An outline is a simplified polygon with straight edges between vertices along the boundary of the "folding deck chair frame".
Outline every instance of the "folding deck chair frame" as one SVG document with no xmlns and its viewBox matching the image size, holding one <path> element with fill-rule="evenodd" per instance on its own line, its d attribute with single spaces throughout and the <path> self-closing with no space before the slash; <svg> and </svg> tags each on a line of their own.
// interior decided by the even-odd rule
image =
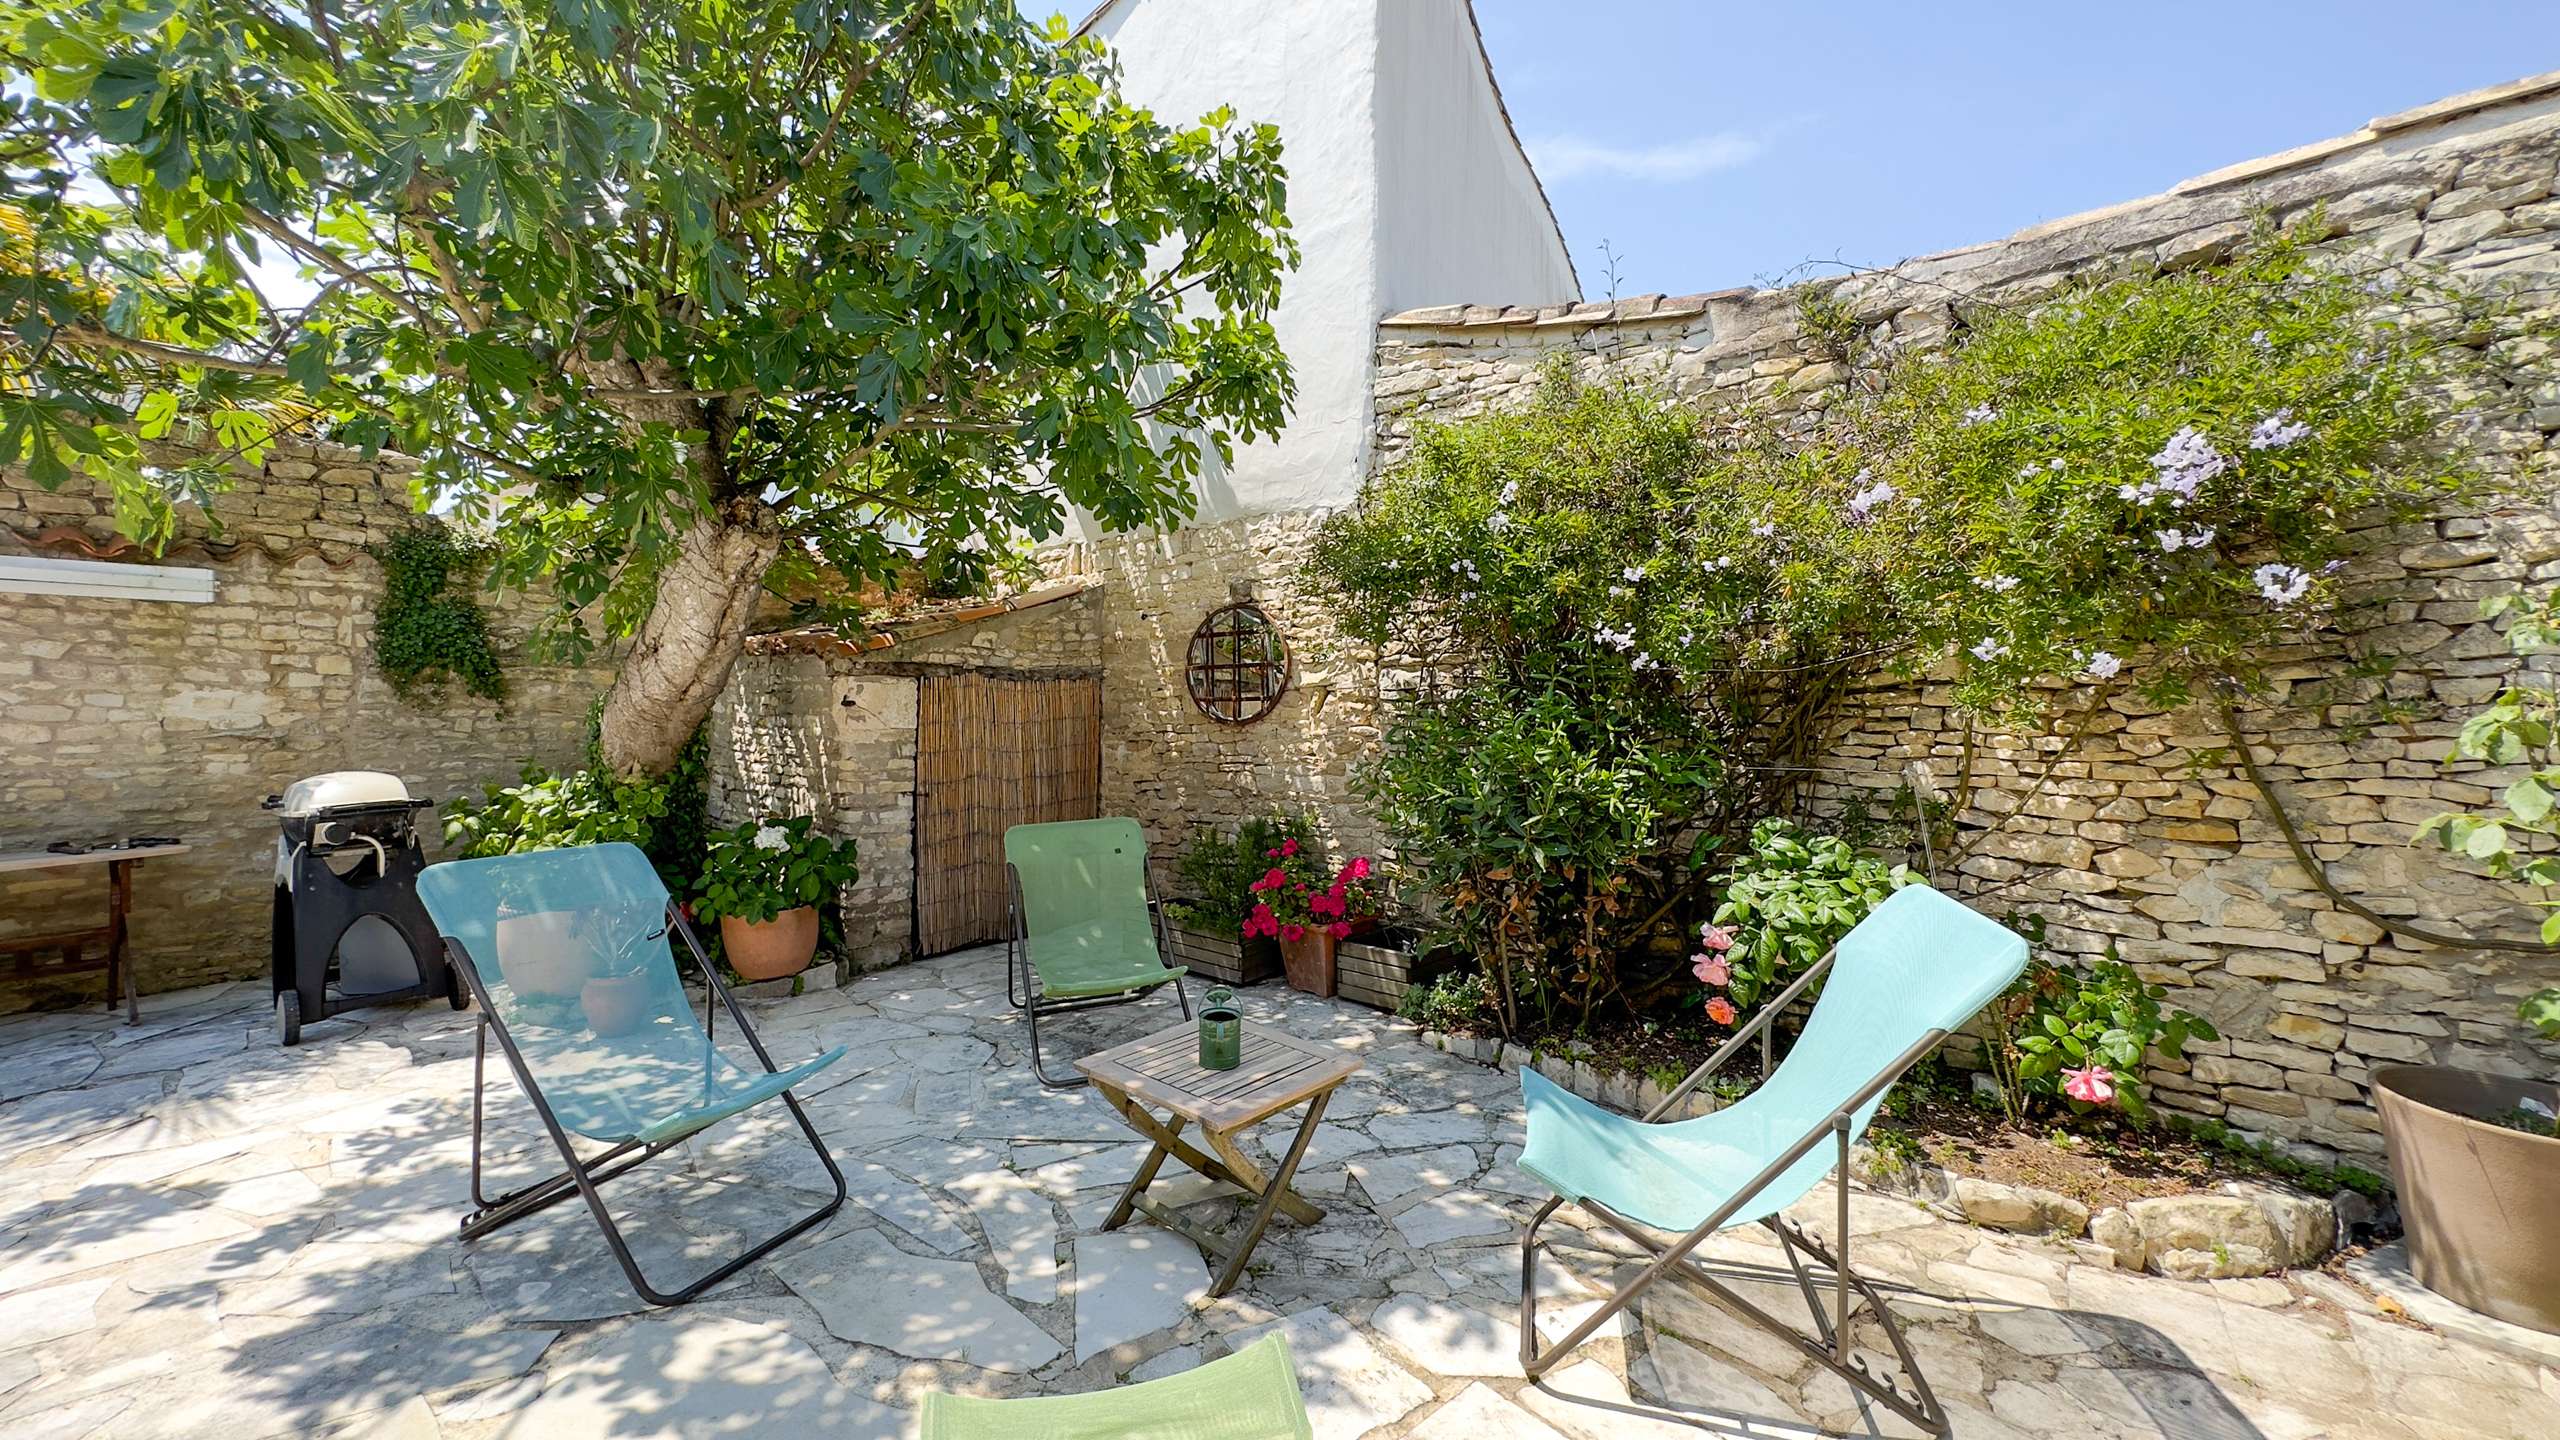
<svg viewBox="0 0 2560 1440">
<path fill-rule="evenodd" d="M 832 1181 L 833 1198 L 787 1227 L 675 1291 L 661 1291 L 652 1284 L 628 1246 L 601 1193 L 604 1184 L 632 1170 L 709 1126 L 657 1141 L 626 1140 L 590 1157 L 581 1158 L 495 1005 L 471 956 L 458 938 L 445 937 L 447 956 L 476 1003 L 480 1021 L 475 1031 L 470 1182 L 474 1211 L 460 1222 L 460 1239 L 468 1242 L 576 1195 L 583 1198 L 635 1293 L 650 1304 L 664 1307 L 684 1304 L 832 1216 L 848 1198 L 847 1180 L 797 1099 L 787 1090 L 778 1093 Z M 485 1195 L 482 1182 L 484 1079 L 488 1040 L 492 1034 L 567 1167 L 560 1173 L 494 1197 Z M 725 1008 L 768 1075 L 781 1073 L 688 922 L 671 900 L 664 913 L 665 924 L 681 936 L 706 979 L 705 1041 L 715 1040 L 717 1013 Z"/>
<path fill-rule="evenodd" d="M 1118 993 L 1056 1000 L 1040 1000 L 1038 975 L 1029 958 L 1029 929 L 1019 868 L 1007 860 L 1008 908 L 1006 971 L 1008 1001 L 1026 1017 L 1033 1072 L 1044 1085 L 1056 1089 L 1081 1088 L 1091 1082 L 1083 1075 L 1055 1078 L 1041 1064 L 1039 1023 L 1042 1016 L 1113 1007 L 1143 1000 L 1169 983 L 1173 986 L 1183 1019 L 1193 1017 L 1182 982 L 1185 970 L 1169 966 L 1165 977 L 1148 979 Z M 1139 869 L 1146 913 L 1159 965 L 1167 949 L 1162 907 L 1153 890 L 1151 864 L 1141 837 Z M 1091 822 L 1051 822 L 1073 824 Z"/>
<path fill-rule="evenodd" d="M 1537 1230 L 1568 1200 L 1562 1195 L 1549 1199 L 1524 1226 L 1521 1241 L 1521 1361 L 1525 1375 L 1535 1382 L 1657 1282 L 1673 1273 L 1710 1291 L 1750 1321 L 1785 1340 L 1858 1393 L 1942 1440 L 1951 1424 L 1878 1289 L 1850 1268 L 1849 1153 L 1857 1112 L 1947 1037 L 1947 1028 L 1928 1029 L 1828 1116 L 1775 1157 L 1696 1226 L 1665 1245 L 1655 1232 L 1587 1197 L 1575 1202 L 1651 1256 L 1650 1262 L 1555 1343 L 1542 1347 L 1536 1322 Z M 1775 1235 L 1793 1278 L 1813 1317 L 1814 1337 L 1762 1309 L 1688 1256 L 1760 1192 L 1828 1138 L 1838 1149 L 1832 1178 L 1837 1194 L 1837 1254 L 1780 1212 L 1759 1221 Z M 1771 1071 L 1771 1025 L 1833 965 L 1836 945 L 1641 1118 L 1647 1124 L 1658 1122 L 1757 1038 L 1764 1077 Z M 1907 1391 L 1851 1351 L 1852 1290 L 1882 1330 L 1910 1387 Z"/>
</svg>

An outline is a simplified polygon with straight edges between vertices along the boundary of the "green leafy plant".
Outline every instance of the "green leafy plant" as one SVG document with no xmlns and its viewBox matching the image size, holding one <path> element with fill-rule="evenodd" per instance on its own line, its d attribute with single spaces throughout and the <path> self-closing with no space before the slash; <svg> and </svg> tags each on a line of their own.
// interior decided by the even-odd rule
<svg viewBox="0 0 2560 1440">
<path fill-rule="evenodd" d="M 1312 824 L 1302 815 L 1247 818 L 1231 836 L 1205 827 L 1197 831 L 1176 866 L 1186 898 L 1168 902 L 1163 909 L 1174 922 L 1202 932 L 1230 932 L 1253 903 L 1252 884 L 1270 868 L 1266 853 L 1290 841 L 1309 848 L 1315 844 Z"/>
<path fill-rule="evenodd" d="M 480 802 L 459 796 L 443 808 L 443 836 L 463 859 L 605 843 L 628 843 L 647 849 L 666 810 L 666 789 L 660 782 L 622 780 L 604 771 L 588 768 L 557 776 L 529 765 L 516 786 L 488 785 Z"/>
<path fill-rule="evenodd" d="M 1398 1017 L 1442 1033 L 1466 1033 L 1484 1029 L 1494 1021 L 1493 998 L 1484 974 L 1474 972 L 1444 974 L 1425 984 L 1409 985 L 1398 1004 Z"/>
<path fill-rule="evenodd" d="M 2560 685 L 2547 670 L 2532 672 L 2510 685 L 2462 726 L 2447 762 L 2468 761 L 2520 771 L 2503 789 L 2496 809 L 2437 814 L 2421 824 L 2414 839 L 2436 839 L 2445 849 L 2534 892 L 2532 903 L 2546 912 L 2539 931 L 2544 944 L 2560 946 Z M 2484 618 L 2509 617 L 2506 640 L 2515 655 L 2528 658 L 2560 647 L 2560 588 L 2536 596 L 2514 592 L 2490 597 L 2481 604 Z M 2560 1041 L 2560 987 L 2548 987 L 2524 999 L 2518 1014 L 2546 1037 Z"/>
<path fill-rule="evenodd" d="M 448 679 L 486 700 L 504 698 L 504 676 L 488 620 L 473 594 L 475 583 L 488 566 L 493 548 L 440 521 L 426 519 L 369 548 L 383 568 L 384 592 L 374 617 L 373 638 L 377 666 L 399 695 L 415 704 L 433 698 Z"/>
<path fill-rule="evenodd" d="M 1809 833 L 1787 820 L 1771 818 L 1754 825 L 1746 852 L 1725 875 L 1722 898 L 1702 933 L 1702 950 L 1692 963 L 1704 972 L 1695 999 L 1712 1007 L 1719 994 L 1730 998 L 1725 1023 L 1738 1023 L 1814 963 L 1890 894 L 1917 879 L 1905 866 L 1862 855 L 1840 837 Z M 1707 977 L 1720 969 L 1728 977 L 1720 983 Z"/>
<path fill-rule="evenodd" d="M 695 897 L 697 913 L 706 920 L 730 918 L 759 924 L 796 908 L 826 904 L 859 876 L 856 841 L 832 837 L 816 830 L 810 817 L 752 821 L 710 834 Z"/>
<path fill-rule="evenodd" d="M 2219 1034 L 2207 1020 L 2183 1010 L 2162 1008 L 2166 987 L 2142 981 L 2129 965 L 2111 957 L 2092 962 L 2084 971 L 2037 962 L 1991 1013 L 2002 1032 L 1989 1048 L 2011 1123 L 2020 1123 L 2032 1102 L 2063 1103 L 2078 1111 L 2113 1106 L 2137 1123 L 2147 1123 L 2150 1113 L 2140 1067 L 2152 1052 L 2179 1061 L 2189 1039 L 2216 1040 Z"/>
</svg>

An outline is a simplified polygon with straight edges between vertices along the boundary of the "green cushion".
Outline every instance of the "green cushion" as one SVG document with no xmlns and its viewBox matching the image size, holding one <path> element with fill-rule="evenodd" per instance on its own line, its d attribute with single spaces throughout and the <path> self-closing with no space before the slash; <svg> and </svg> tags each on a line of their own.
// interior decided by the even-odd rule
<svg viewBox="0 0 2560 1440">
<path fill-rule="evenodd" d="M 1019 880 L 1024 951 L 1043 998 L 1064 999 L 1122 994 L 1161 986 L 1186 972 L 1162 963 L 1147 906 L 1145 838 L 1137 822 L 1125 817 L 1020 825 L 1009 827 L 1004 836 L 1005 857 Z"/>
<path fill-rule="evenodd" d="M 1313 1440 L 1285 1337 L 1275 1332 L 1233 1354 L 1182 1373 L 1123 1388 L 1082 1394 L 995 1400 L 928 1392 L 922 1406 L 919 1440 Z"/>
</svg>

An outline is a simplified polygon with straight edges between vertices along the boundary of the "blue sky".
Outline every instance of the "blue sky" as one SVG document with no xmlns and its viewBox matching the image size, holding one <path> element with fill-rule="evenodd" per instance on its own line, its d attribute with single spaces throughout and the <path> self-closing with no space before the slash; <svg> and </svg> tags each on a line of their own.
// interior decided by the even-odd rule
<svg viewBox="0 0 2560 1440">
<path fill-rule="evenodd" d="M 1513 121 L 1531 148 L 1589 294 L 1608 292 L 1603 241 L 1618 253 L 1618 294 L 1696 291 L 1769 280 L 1808 260 L 1876 264 L 2002 236 L 2024 225 L 2156 192 L 2198 172 L 2354 129 L 2373 116 L 2560 65 L 2560 0 L 2140 0 L 2140 4 L 1855 0 L 1816 5 L 1690 0 L 1477 0 L 1479 18 Z"/>
</svg>

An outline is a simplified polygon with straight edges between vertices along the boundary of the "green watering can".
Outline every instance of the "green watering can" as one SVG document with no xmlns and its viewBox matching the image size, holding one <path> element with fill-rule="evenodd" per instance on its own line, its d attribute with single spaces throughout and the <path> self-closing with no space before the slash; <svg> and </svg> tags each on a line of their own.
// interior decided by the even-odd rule
<svg viewBox="0 0 2560 1440">
<path fill-rule="evenodd" d="M 1235 1069 L 1240 1064 L 1241 1015 L 1231 988 L 1220 986 L 1207 990 L 1199 1015 L 1199 1064 L 1204 1069 L 1222 1071 Z"/>
</svg>

